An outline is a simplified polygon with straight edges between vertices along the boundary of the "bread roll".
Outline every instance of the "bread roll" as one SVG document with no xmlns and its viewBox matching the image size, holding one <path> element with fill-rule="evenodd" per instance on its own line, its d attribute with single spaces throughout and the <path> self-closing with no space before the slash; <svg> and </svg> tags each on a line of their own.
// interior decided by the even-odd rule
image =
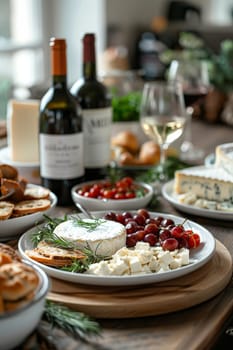
<svg viewBox="0 0 233 350">
<path fill-rule="evenodd" d="M 123 131 L 119 133 L 116 136 L 112 137 L 111 144 L 112 142 L 112 146 L 119 147 L 121 147 L 128 151 L 132 153 L 137 153 L 140 147 L 139 142 L 136 135 L 133 133 L 129 131 Z"/>
<path fill-rule="evenodd" d="M 153 141 L 148 141 L 144 143 L 143 143 L 140 150 L 139 155 L 139 159 L 140 163 L 147 165 L 153 165 L 158 163 L 160 159 L 160 148 L 158 144 L 157 144 Z"/>
<path fill-rule="evenodd" d="M 32 267 L 22 263 L 18 262 L 13 263 L 5 264 L 0 267 L 0 275 L 1 293 L 3 300 L 10 301 L 15 301 L 23 298 L 27 296 L 31 292 L 35 291 L 39 284 L 39 278 L 37 274 Z"/>
</svg>

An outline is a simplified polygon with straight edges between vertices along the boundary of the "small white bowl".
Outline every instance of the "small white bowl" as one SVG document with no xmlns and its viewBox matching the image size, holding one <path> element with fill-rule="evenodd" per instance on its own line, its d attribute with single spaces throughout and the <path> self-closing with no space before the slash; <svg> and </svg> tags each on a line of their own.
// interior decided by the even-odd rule
<svg viewBox="0 0 233 350">
<path fill-rule="evenodd" d="M 40 285 L 33 299 L 29 303 L 22 307 L 14 311 L 4 313 L 3 315 L 0 315 L 0 348 L 5 350 L 9 350 L 14 348 L 22 343 L 30 334 L 34 330 L 38 324 L 40 320 L 44 310 L 44 306 L 46 297 L 49 290 L 49 280 L 46 273 L 40 268 L 34 265 L 33 266 L 39 276 L 40 280 Z M 32 266 L 30 263 L 24 261 L 25 264 Z"/>
<path fill-rule="evenodd" d="M 16 238 L 18 236 L 34 225 L 37 224 L 43 220 L 43 215 L 49 215 L 49 214 L 56 205 L 57 201 L 57 198 L 55 194 L 50 191 L 50 196 L 51 206 L 47 210 L 41 211 L 23 216 L 14 218 L 12 218 L 5 220 L 0 220 L 0 242 L 1 242 Z M 28 184 L 27 186 L 30 187 L 37 187 L 37 185 Z"/>
<path fill-rule="evenodd" d="M 80 184 L 74 186 L 71 191 L 72 198 L 75 204 L 79 203 L 84 206 L 87 210 L 91 211 L 110 210 L 134 210 L 146 207 L 152 198 L 153 194 L 153 187 L 145 183 L 139 182 L 135 184 L 142 186 L 148 192 L 142 197 L 138 197 L 130 199 L 124 199 L 120 200 L 112 199 L 101 199 L 84 197 L 76 192 L 83 187 L 83 186 L 102 182 L 104 181 L 90 181 L 92 182 L 87 182 Z"/>
</svg>

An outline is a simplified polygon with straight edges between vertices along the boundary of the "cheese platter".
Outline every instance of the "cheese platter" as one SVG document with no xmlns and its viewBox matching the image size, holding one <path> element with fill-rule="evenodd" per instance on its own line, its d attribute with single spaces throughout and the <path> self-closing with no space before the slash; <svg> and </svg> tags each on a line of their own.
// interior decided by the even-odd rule
<svg viewBox="0 0 233 350">
<path fill-rule="evenodd" d="M 102 268 L 101 273 L 94 273 L 94 266 L 85 273 L 79 273 L 57 268 L 43 264 L 29 254 L 35 248 L 35 244 L 32 239 L 33 235 L 38 231 L 42 225 L 38 227 L 34 227 L 23 234 L 19 241 L 18 248 L 21 255 L 24 259 L 42 268 L 50 277 L 69 282 L 100 286 L 129 286 L 142 285 L 152 283 L 156 283 L 169 280 L 186 275 L 198 269 L 207 263 L 211 258 L 215 251 L 215 240 L 211 233 L 203 227 L 189 220 L 187 222 L 184 218 L 171 215 L 152 212 L 148 212 L 151 217 L 159 217 L 163 216 L 166 220 L 173 220 L 178 225 L 184 224 L 186 230 L 198 232 L 199 242 L 198 246 L 194 249 L 190 249 L 189 256 L 189 261 L 182 266 L 178 266 L 175 268 L 160 268 L 157 273 L 147 270 L 137 270 L 137 273 L 133 274 L 127 274 L 119 275 L 108 273 L 105 274 Z M 93 212 L 91 215 L 97 219 L 102 219 L 107 212 Z M 56 231 L 56 238 L 60 236 L 63 239 L 67 239 L 69 230 L 63 230 L 63 234 L 61 236 L 58 229 Z M 64 221 L 59 225 L 70 225 L 70 220 Z M 172 260 L 167 251 L 166 253 L 166 261 Z M 131 260 L 134 259 L 133 266 L 136 266 L 134 255 Z M 111 222 L 109 219 L 108 223 L 110 232 Z M 179 260 L 183 260 L 182 253 L 179 257 Z M 149 253 L 147 247 L 145 255 L 151 254 Z M 124 254 L 127 248 L 123 246 Z M 106 261 L 104 271 L 107 271 Z M 83 217 L 80 213 L 79 217 Z M 96 247 L 98 249 L 98 241 Z M 118 246 L 116 250 L 120 250 Z"/>
</svg>

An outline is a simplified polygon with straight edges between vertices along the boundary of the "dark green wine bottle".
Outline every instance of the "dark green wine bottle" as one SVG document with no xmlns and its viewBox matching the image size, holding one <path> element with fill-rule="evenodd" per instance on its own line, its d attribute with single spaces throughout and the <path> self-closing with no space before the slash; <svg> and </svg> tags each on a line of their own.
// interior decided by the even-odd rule
<svg viewBox="0 0 233 350">
<path fill-rule="evenodd" d="M 96 69 L 95 44 L 95 35 L 92 33 L 87 33 L 83 39 L 83 77 L 73 84 L 71 92 L 75 97 L 82 109 L 84 140 L 84 157 L 85 179 L 90 180 L 105 177 L 107 167 L 110 161 L 110 142 L 111 134 L 112 112 L 110 95 L 106 87 L 101 82 L 97 80 Z"/>
<path fill-rule="evenodd" d="M 40 104 L 39 137 L 40 163 L 40 172 L 43 185 L 48 188 L 58 196 L 58 205 L 72 205 L 71 188 L 76 184 L 83 181 L 84 172 L 83 157 L 83 141 L 82 118 L 78 104 L 67 88 L 66 75 L 66 40 L 53 38 L 50 41 L 52 77 L 52 85 L 43 97 Z"/>
</svg>

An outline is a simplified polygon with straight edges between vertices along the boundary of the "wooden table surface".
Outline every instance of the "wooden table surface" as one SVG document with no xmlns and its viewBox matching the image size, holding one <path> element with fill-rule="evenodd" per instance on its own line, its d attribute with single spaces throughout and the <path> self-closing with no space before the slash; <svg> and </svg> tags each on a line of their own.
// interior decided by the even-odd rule
<svg viewBox="0 0 233 350">
<path fill-rule="evenodd" d="M 132 319 L 112 319 L 98 320 L 103 330 L 101 338 L 88 343 L 73 339 L 57 329 L 51 331 L 42 321 L 39 327 L 41 332 L 51 340 L 54 345 L 54 349 L 73 349 L 130 350 L 140 349 L 158 350 L 191 350 L 212 349 L 227 319 L 232 315 L 233 307 L 233 281 L 231 280 L 230 284 L 218 295 L 212 299 L 199 305 L 186 310 L 160 316 L 148 317 Z M 205 155 L 214 152 L 217 145 L 222 143 L 233 142 L 233 128 L 222 125 L 210 125 L 197 121 L 193 121 L 193 142 L 205 150 Z M 186 217 L 199 223 L 212 232 L 215 237 L 226 246 L 233 258 L 233 226 L 232 222 L 226 222 L 212 219 L 202 218 L 185 214 Z M 178 211 L 164 199 L 160 198 L 159 203 L 154 209 L 155 211 L 184 216 L 184 214 Z M 74 211 L 74 207 L 68 208 L 57 207 L 53 215 L 55 216 Z M 34 348 L 42 348 L 42 346 L 36 345 L 34 342 Z"/>
</svg>

